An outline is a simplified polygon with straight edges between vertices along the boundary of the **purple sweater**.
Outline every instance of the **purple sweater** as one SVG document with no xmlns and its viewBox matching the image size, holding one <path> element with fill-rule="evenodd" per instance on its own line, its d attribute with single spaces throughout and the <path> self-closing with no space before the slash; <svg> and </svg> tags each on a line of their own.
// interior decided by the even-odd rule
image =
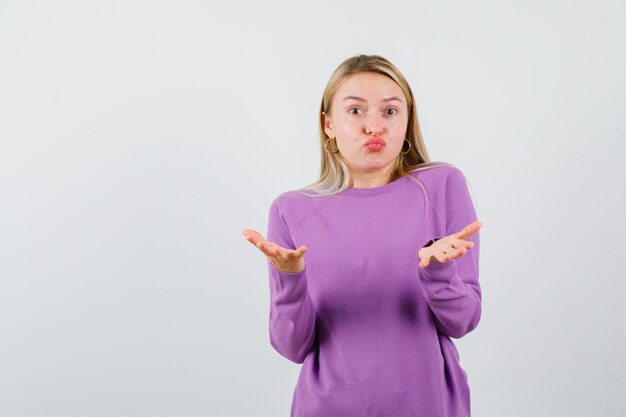
<svg viewBox="0 0 626 417">
<path fill-rule="evenodd" d="M 444 263 L 434 262 L 424 269 L 419 267 L 418 250 L 437 239 L 459 231 L 477 218 L 464 175 L 454 165 L 438 162 L 428 164 L 393 182 L 375 188 L 350 188 L 336 195 L 309 197 L 296 190 L 281 193 L 270 206 L 267 239 L 286 248 L 295 249 L 303 244 L 307 246 L 304 271 L 294 273 L 281 272 L 268 261 L 270 292 L 269 336 L 271 345 L 285 358 L 302 365 L 293 395 L 291 417 L 455 417 L 470 416 L 470 393 L 466 373 L 460 365 L 459 354 L 451 338 L 460 338 L 477 327 L 481 314 L 481 291 L 479 283 L 479 230 L 469 238 L 475 245 L 462 256 Z"/>
</svg>

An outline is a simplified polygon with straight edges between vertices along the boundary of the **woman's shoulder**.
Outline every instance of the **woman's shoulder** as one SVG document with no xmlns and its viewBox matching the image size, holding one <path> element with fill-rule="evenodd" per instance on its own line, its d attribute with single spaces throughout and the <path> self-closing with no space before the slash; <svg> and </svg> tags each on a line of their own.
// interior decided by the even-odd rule
<svg viewBox="0 0 626 417">
<path fill-rule="evenodd" d="M 454 204 L 459 210 L 467 210 L 474 204 L 469 183 L 466 176 L 460 168 L 452 164 L 445 162 L 434 162 L 432 163 L 424 164 L 409 173 L 416 181 L 423 192 L 427 194 L 439 213 L 444 213 Z"/>
<path fill-rule="evenodd" d="M 313 201 L 317 200 L 321 201 L 323 196 L 309 190 L 301 189 L 294 189 L 279 193 L 274 199 L 273 202 L 280 204 L 309 204 Z"/>
<path fill-rule="evenodd" d="M 274 209 L 281 213 L 284 219 L 293 225 L 298 224 L 320 208 L 329 201 L 328 195 L 319 197 L 312 195 L 310 190 L 296 189 L 294 190 L 284 191 L 276 196 L 271 203 L 270 210 Z"/>
<path fill-rule="evenodd" d="M 439 185 L 450 180 L 466 179 L 461 169 L 452 163 L 441 161 L 434 161 L 422 164 L 408 173 L 411 176 L 424 183 Z"/>
</svg>

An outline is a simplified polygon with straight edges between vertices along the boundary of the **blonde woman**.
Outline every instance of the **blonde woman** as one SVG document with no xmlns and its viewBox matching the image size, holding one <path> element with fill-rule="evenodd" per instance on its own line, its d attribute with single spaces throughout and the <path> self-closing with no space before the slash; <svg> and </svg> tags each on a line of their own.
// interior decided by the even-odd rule
<svg viewBox="0 0 626 417">
<path fill-rule="evenodd" d="M 481 314 L 481 289 L 479 283 L 479 223 L 463 172 L 452 164 L 430 162 L 420 131 L 413 94 L 405 78 L 393 64 L 381 56 L 358 55 L 345 60 L 332 74 L 323 95 L 320 111 L 321 173 L 319 180 L 303 188 L 282 193 L 270 204 L 267 238 L 255 230 L 244 229 L 245 238 L 267 256 L 270 288 L 269 336 L 272 347 L 285 358 L 302 365 L 291 406 L 291 417 L 470 416 L 470 394 L 468 380 L 452 338 L 460 338 L 477 327 Z"/>
</svg>

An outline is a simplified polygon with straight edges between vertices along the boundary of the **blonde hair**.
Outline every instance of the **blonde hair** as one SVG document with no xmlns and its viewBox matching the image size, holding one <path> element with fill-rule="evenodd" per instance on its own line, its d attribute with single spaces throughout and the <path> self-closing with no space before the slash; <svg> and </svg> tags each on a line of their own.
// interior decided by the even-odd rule
<svg viewBox="0 0 626 417">
<path fill-rule="evenodd" d="M 319 116 L 319 128 L 321 151 L 321 164 L 320 179 L 298 190 L 308 195 L 319 196 L 335 194 L 343 191 L 350 186 L 351 180 L 349 168 L 344 158 L 339 152 L 333 153 L 329 152 L 326 147 L 327 136 L 324 127 L 324 114 L 331 114 L 332 104 L 336 91 L 345 80 L 355 74 L 366 72 L 371 72 L 384 75 L 392 79 L 401 89 L 407 99 L 408 119 L 406 137 L 411 146 L 407 154 L 399 154 L 389 180 L 391 182 L 396 180 L 419 168 L 424 164 L 431 162 L 424 143 L 419 124 L 414 97 L 411 88 L 402 74 L 393 64 L 383 57 L 378 55 L 365 55 L 361 54 L 347 59 L 338 66 L 330 78 L 323 93 Z M 317 194 L 309 194 L 304 191 L 311 191 Z"/>
</svg>

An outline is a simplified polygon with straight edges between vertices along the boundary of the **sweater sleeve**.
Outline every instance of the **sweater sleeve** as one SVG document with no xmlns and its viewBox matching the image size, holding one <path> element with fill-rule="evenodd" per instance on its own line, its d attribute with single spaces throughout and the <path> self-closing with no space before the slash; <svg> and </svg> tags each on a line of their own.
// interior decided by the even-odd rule
<svg viewBox="0 0 626 417">
<path fill-rule="evenodd" d="M 474 243 L 474 247 L 467 250 L 465 254 L 458 258 L 444 263 L 437 262 L 431 263 L 425 268 L 418 267 L 422 291 L 425 298 L 435 316 L 435 323 L 438 330 L 449 337 L 460 338 L 475 329 L 480 321 L 482 296 L 479 281 L 479 229 L 466 239 Z M 462 230 L 465 226 L 478 219 L 472 202 L 464 175 L 457 169 L 452 169 L 446 179 L 445 192 L 438 201 L 445 204 L 446 236 L 437 236 L 418 247 L 418 252 L 422 247 L 429 246 L 437 240 Z"/>
<path fill-rule="evenodd" d="M 307 265 L 301 272 L 283 272 L 277 268 L 267 259 L 268 266 L 270 289 L 269 331 L 270 343 L 276 351 L 289 360 L 301 364 L 304 360 L 312 346 L 315 335 L 315 310 L 307 291 Z M 288 249 L 296 249 L 295 245 L 282 214 L 280 213 L 277 201 L 274 201 L 270 208 L 267 236 L 268 240 Z"/>
</svg>

